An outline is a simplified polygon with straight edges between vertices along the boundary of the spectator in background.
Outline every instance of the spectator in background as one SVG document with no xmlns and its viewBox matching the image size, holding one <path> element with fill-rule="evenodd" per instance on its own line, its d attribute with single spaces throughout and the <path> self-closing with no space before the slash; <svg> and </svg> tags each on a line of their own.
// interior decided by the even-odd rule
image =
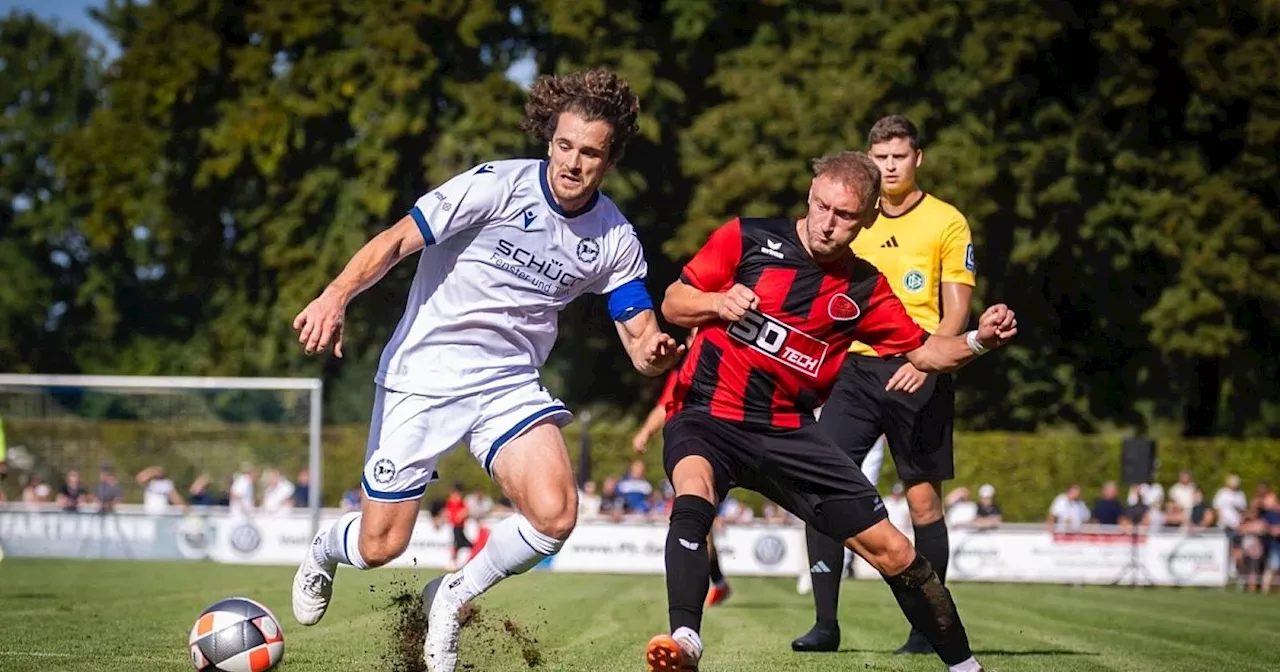
<svg viewBox="0 0 1280 672">
<path fill-rule="evenodd" d="M 890 494 L 884 501 L 888 518 L 892 525 L 909 538 L 913 538 L 914 529 L 908 504 L 904 495 L 904 487 L 901 482 L 897 482 L 892 486 Z"/>
<path fill-rule="evenodd" d="M 481 487 L 475 486 L 465 499 L 470 515 L 473 519 L 480 520 L 490 515 L 494 507 L 494 503 L 491 497 L 489 497 Z"/>
<path fill-rule="evenodd" d="M 645 478 L 645 463 L 640 460 L 634 460 L 631 464 L 627 475 L 617 483 L 617 492 L 623 499 L 625 513 L 647 513 L 649 509 L 649 497 L 654 493 L 653 486 Z"/>
<path fill-rule="evenodd" d="M 1247 497 L 1240 487 L 1240 479 L 1238 475 L 1230 474 L 1225 479 L 1224 486 L 1217 491 L 1213 499 L 1213 508 L 1217 515 L 1218 523 L 1228 537 L 1231 556 L 1231 565 L 1233 576 L 1238 570 L 1242 557 L 1240 528 L 1249 504 Z"/>
<path fill-rule="evenodd" d="M 353 488 L 344 493 L 341 500 L 340 506 L 343 513 L 361 510 L 361 488 Z"/>
<path fill-rule="evenodd" d="M 596 518 L 600 515 L 601 505 L 601 498 L 596 491 L 596 485 L 594 481 L 586 481 L 582 486 L 579 493 L 579 517 L 588 520 Z"/>
<path fill-rule="evenodd" d="M 449 571 L 455 571 L 458 566 L 458 556 L 463 548 L 470 550 L 474 547 L 473 542 L 466 536 L 465 526 L 470 514 L 463 493 L 463 486 L 458 483 L 454 483 L 444 504 L 444 514 L 452 531 L 451 557 Z"/>
<path fill-rule="evenodd" d="M 100 467 L 99 480 L 96 490 L 96 498 L 99 503 L 100 511 L 104 513 L 114 512 L 116 505 L 122 500 L 123 490 L 114 473 L 113 467 L 108 463 L 103 462 Z"/>
<path fill-rule="evenodd" d="M 1252 516 L 1256 518 L 1260 517 L 1262 511 L 1266 508 L 1264 503 L 1266 499 L 1267 495 L 1271 493 L 1270 484 L 1266 481 L 1260 481 L 1256 486 L 1254 495 L 1250 502 L 1249 509 Z"/>
<path fill-rule="evenodd" d="M 295 491 L 294 485 L 276 468 L 271 468 L 264 471 L 264 488 L 261 507 L 264 513 L 273 514 L 289 510 L 292 506 L 292 498 Z"/>
<path fill-rule="evenodd" d="M 1184 470 L 1179 472 L 1178 481 L 1168 489 L 1168 501 L 1176 505 L 1184 515 L 1189 513 L 1194 507 L 1194 495 L 1198 488 L 1194 482 L 1190 471 Z"/>
<path fill-rule="evenodd" d="M 193 481 L 189 488 L 189 504 L 193 506 L 213 506 L 217 504 L 216 499 L 208 486 L 211 480 L 208 474 L 202 473 Z"/>
<path fill-rule="evenodd" d="M 959 529 L 969 528 L 977 518 L 977 503 L 973 501 L 967 488 L 963 487 L 958 487 L 948 494 L 946 501 L 946 509 L 945 516 L 948 526 Z"/>
<path fill-rule="evenodd" d="M 1269 547 L 1266 557 L 1262 578 L 1262 593 L 1269 593 L 1276 575 L 1280 570 L 1280 500 L 1274 492 L 1268 492 L 1263 498 L 1260 509 L 1259 519 L 1264 523 L 1265 527 L 1260 534 L 1263 538 L 1264 545 Z"/>
<path fill-rule="evenodd" d="M 751 507 L 744 504 L 731 495 L 727 495 L 720 506 L 719 513 L 726 524 L 747 524 L 754 520 L 754 511 Z"/>
<path fill-rule="evenodd" d="M 607 477 L 604 481 L 602 487 L 601 502 L 599 511 L 600 515 L 608 518 L 616 522 L 622 519 L 624 511 L 624 501 L 617 489 L 618 481 L 615 477 Z"/>
<path fill-rule="evenodd" d="M 0 454 L 0 503 L 7 502 L 7 496 L 4 489 L 4 484 L 8 475 L 7 464 L 4 460 L 4 455 Z M 0 425 L 0 453 L 3 453 L 3 448 L 4 442 L 2 425 Z"/>
<path fill-rule="evenodd" d="M 256 509 L 255 502 L 255 483 L 259 474 L 257 467 L 247 462 L 241 465 L 241 469 L 232 478 L 229 490 L 229 505 L 234 516 L 251 517 Z"/>
<path fill-rule="evenodd" d="M 1217 491 L 1213 499 L 1213 507 L 1216 513 L 1220 525 L 1231 538 L 1237 536 L 1239 527 L 1248 508 L 1248 499 L 1240 487 L 1240 479 L 1238 475 L 1230 474 L 1225 479 L 1224 486 Z"/>
<path fill-rule="evenodd" d="M 27 478 L 21 492 L 21 498 L 22 502 L 30 504 L 39 504 L 49 502 L 52 496 L 51 488 L 43 480 L 39 475 L 34 474 L 30 474 Z"/>
<path fill-rule="evenodd" d="M 1198 488 L 1193 494 L 1192 506 L 1189 516 L 1189 526 L 1192 531 L 1200 531 L 1212 527 L 1216 524 L 1216 515 L 1214 510 L 1204 499 L 1203 493 Z"/>
<path fill-rule="evenodd" d="M 1059 494 L 1053 501 L 1049 509 L 1048 524 L 1051 532 L 1064 533 L 1079 532 L 1090 517 L 1089 509 L 1080 499 L 1081 490 L 1078 484 L 1071 484 L 1064 493 Z"/>
<path fill-rule="evenodd" d="M 979 496 L 974 527 L 978 529 L 992 529 L 999 526 L 1002 522 L 1002 511 L 1000 507 L 995 501 L 995 487 L 989 484 L 984 484 L 979 489 Z"/>
<path fill-rule="evenodd" d="M 77 512 L 81 505 L 90 503 L 92 497 L 81 481 L 81 476 L 78 470 L 67 471 L 64 484 L 56 495 L 55 500 L 59 508 L 66 512 Z"/>
<path fill-rule="evenodd" d="M 295 508 L 307 508 L 310 504 L 310 481 L 308 469 L 303 469 L 297 474 L 292 497 L 292 503 Z"/>
<path fill-rule="evenodd" d="M 1103 525 L 1119 525 L 1124 514 L 1124 507 L 1118 498 L 1118 485 L 1113 481 L 1109 481 L 1103 484 L 1101 495 L 1094 502 L 1092 513 L 1093 522 Z"/>
<path fill-rule="evenodd" d="M 136 475 L 135 480 L 143 489 L 143 511 L 148 514 L 162 514 L 168 512 L 170 503 L 176 507 L 183 507 L 185 503 L 179 494 L 173 482 L 167 478 L 164 466 L 152 466 L 141 471 Z"/>
</svg>

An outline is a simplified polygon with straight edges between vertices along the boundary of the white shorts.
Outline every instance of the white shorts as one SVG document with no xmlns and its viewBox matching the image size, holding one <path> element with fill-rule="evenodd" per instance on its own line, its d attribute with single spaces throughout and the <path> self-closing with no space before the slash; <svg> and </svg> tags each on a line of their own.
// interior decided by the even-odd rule
<svg viewBox="0 0 1280 672">
<path fill-rule="evenodd" d="M 543 419 L 550 419 L 562 428 L 574 418 L 561 401 L 554 398 L 535 380 L 516 385 L 456 398 L 431 397 L 376 387 L 368 445 L 361 485 L 368 499 L 381 502 L 407 501 L 422 497 L 428 485 L 438 479 L 436 467 L 440 459 L 460 443 L 465 443 L 476 460 L 491 474 L 492 463 L 502 448 Z"/>
</svg>

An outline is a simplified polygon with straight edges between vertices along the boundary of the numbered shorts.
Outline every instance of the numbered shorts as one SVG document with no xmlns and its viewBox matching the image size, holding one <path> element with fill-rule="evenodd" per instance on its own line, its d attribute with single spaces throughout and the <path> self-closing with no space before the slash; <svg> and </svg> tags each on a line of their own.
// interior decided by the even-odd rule
<svg viewBox="0 0 1280 672">
<path fill-rule="evenodd" d="M 492 475 L 492 463 L 503 447 L 542 420 L 550 420 L 562 427 L 572 422 L 572 413 L 534 380 L 516 385 L 456 398 L 431 397 L 376 387 L 367 452 L 362 478 L 362 487 L 368 499 L 381 502 L 407 501 L 422 497 L 428 485 L 438 479 L 436 468 L 440 459 L 460 443 L 465 444 L 478 462 Z"/>
</svg>

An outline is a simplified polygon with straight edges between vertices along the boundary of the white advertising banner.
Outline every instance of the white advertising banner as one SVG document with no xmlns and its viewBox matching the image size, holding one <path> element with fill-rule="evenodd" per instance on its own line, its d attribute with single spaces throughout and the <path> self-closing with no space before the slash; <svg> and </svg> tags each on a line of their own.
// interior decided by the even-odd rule
<svg viewBox="0 0 1280 672">
<path fill-rule="evenodd" d="M 951 555 L 947 575 L 947 581 L 977 581 L 1088 584 L 1126 584 L 1182 586 L 1225 586 L 1228 581 L 1229 555 L 1228 540 L 1220 531 L 1191 535 L 1174 532 L 1156 535 L 1090 534 L 1053 534 L 1047 531 L 997 529 L 988 531 L 952 530 L 950 534 Z M 855 562 L 855 575 L 860 578 L 879 578 L 878 574 L 859 557 Z"/>
<path fill-rule="evenodd" d="M 215 542 L 209 550 L 209 558 L 218 562 L 252 564 L 298 564 L 309 550 L 313 538 L 310 518 L 306 516 L 286 517 L 225 518 L 218 521 Z M 418 521 L 406 552 L 387 566 L 394 567 L 424 567 L 443 568 L 449 566 L 451 548 L 453 541 L 452 529 L 447 526 L 436 527 L 430 516 L 422 515 Z M 321 529 L 331 526 L 339 516 L 333 515 L 320 518 Z M 468 537 L 476 541 L 479 527 L 472 521 L 468 526 Z M 465 549 L 459 560 L 466 561 Z"/>
<path fill-rule="evenodd" d="M 559 554 L 540 565 L 539 569 L 564 572 L 662 574 L 665 570 L 666 525 L 643 523 L 581 522 Z M 218 521 L 215 541 L 208 556 L 218 562 L 254 564 L 297 564 L 308 550 L 312 540 L 309 517 L 275 517 Z M 725 574 L 740 576 L 796 576 L 806 564 L 803 530 L 793 527 L 729 527 L 715 538 Z M 453 534 L 448 526 L 436 527 L 426 515 L 419 518 L 407 552 L 388 566 L 400 567 L 444 568 L 449 565 Z M 473 520 L 468 526 L 468 537 L 475 542 L 481 528 Z M 322 518 L 321 526 L 330 526 L 336 517 Z M 464 550 L 459 559 L 465 561 L 468 553 Z"/>
<path fill-rule="evenodd" d="M 952 529 L 948 581 L 966 581 L 1193 586 L 1227 586 L 1230 560 L 1228 539 L 1218 530 L 1195 534 L 1172 531 L 1134 537 L 1117 533 L 1053 534 L 1040 527 L 1007 526 L 987 531 Z M 306 555 L 312 540 L 310 515 L 303 513 L 237 519 L 217 510 L 190 515 L 153 516 L 128 511 L 106 516 L 0 506 L 0 546 L 13 557 L 87 557 L 133 559 L 209 559 L 223 563 L 295 565 Z M 582 521 L 559 554 L 540 565 L 539 570 L 590 573 L 663 574 L 667 527 L 665 522 L 634 522 Z M 728 526 L 714 536 L 724 572 L 729 576 L 799 576 L 808 566 L 803 528 L 786 525 Z M 421 515 L 406 553 L 391 563 L 393 567 L 445 568 L 451 564 L 452 529 Z M 855 577 L 877 579 L 879 574 L 859 558 L 855 560 Z M 480 544 L 487 534 L 476 521 L 469 521 L 466 536 Z M 320 524 L 330 526 L 340 512 L 326 509 Z"/>
<path fill-rule="evenodd" d="M 560 553 L 549 561 L 549 570 L 565 572 L 661 574 L 665 572 L 666 525 L 639 523 L 619 523 L 585 522 L 579 524 Z M 802 528 L 786 526 L 735 527 L 728 527 L 714 536 L 722 568 L 727 576 L 797 576 L 806 565 L 807 554 Z"/>
</svg>

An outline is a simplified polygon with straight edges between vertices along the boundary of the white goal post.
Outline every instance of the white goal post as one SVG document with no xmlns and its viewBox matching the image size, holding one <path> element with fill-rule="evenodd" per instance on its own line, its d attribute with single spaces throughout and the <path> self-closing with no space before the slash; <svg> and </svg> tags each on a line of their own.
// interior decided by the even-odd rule
<svg viewBox="0 0 1280 672">
<path fill-rule="evenodd" d="M 158 376 L 19 374 L 0 374 L 0 389 L 25 388 L 76 388 L 139 393 L 162 393 L 185 390 L 226 391 L 258 390 L 265 391 L 300 391 L 309 393 L 309 419 L 308 423 L 310 488 L 308 505 L 311 512 L 313 533 L 318 529 L 321 512 L 321 497 L 323 481 L 321 452 L 323 381 L 317 378 L 219 377 L 180 377 Z"/>
</svg>

